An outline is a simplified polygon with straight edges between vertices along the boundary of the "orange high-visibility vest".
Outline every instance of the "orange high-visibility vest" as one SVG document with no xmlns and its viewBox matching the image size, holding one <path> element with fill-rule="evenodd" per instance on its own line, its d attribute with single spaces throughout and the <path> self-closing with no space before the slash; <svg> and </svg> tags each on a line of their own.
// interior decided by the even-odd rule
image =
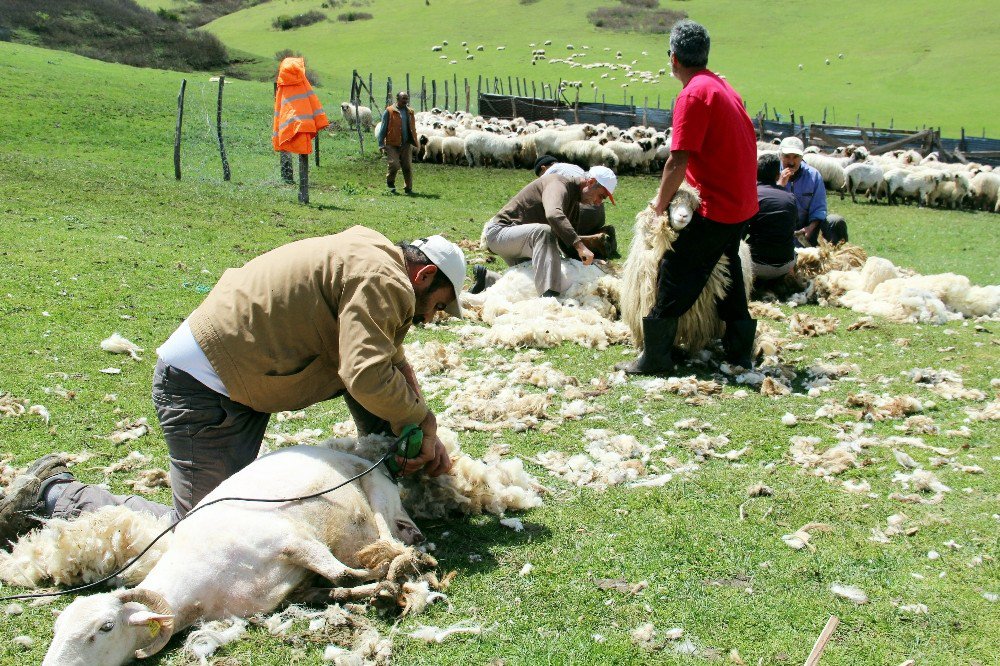
<svg viewBox="0 0 1000 666">
<path fill-rule="evenodd" d="M 278 74 L 275 101 L 272 141 L 275 151 L 285 151 L 298 154 L 310 154 L 312 150 L 312 142 L 318 131 L 329 125 L 329 121 L 305 74 L 304 58 L 289 57 L 281 61 Z"/>
</svg>

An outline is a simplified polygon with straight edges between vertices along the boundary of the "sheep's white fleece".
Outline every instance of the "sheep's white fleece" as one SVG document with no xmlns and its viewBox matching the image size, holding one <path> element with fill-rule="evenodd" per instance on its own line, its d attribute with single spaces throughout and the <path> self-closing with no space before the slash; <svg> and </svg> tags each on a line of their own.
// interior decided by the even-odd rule
<svg viewBox="0 0 1000 666">
<path fill-rule="evenodd" d="M 679 232 L 672 226 L 670 216 L 666 214 L 657 217 L 650 206 L 636 214 L 633 239 L 623 271 L 621 290 L 622 319 L 628 326 L 636 347 L 643 347 L 642 318 L 647 316 L 655 301 L 657 277 L 661 258 L 677 239 Z M 715 266 L 709 280 L 695 304 L 679 320 L 675 345 L 693 352 L 701 351 L 711 340 L 721 337 L 725 326 L 718 316 L 716 301 L 724 297 L 731 283 L 727 259 L 723 256 Z M 741 242 L 740 249 L 741 266 L 748 300 L 752 282 L 752 266 L 748 245 Z"/>
<path fill-rule="evenodd" d="M 847 307 L 861 313 L 882 316 L 897 322 L 914 323 L 923 322 L 940 324 L 966 317 L 1000 316 L 1000 285 L 980 287 L 972 285 L 967 277 L 950 273 L 931 275 L 908 274 L 895 266 L 888 259 L 870 256 L 860 270 L 834 271 L 816 277 L 813 282 L 816 298 L 831 305 Z"/>
<path fill-rule="evenodd" d="M 109 574 L 127 562 L 149 544 L 156 535 L 170 525 L 169 515 L 158 519 L 148 513 L 135 511 L 122 507 L 105 507 L 72 520 L 49 519 L 42 529 L 33 531 L 19 539 L 9 554 L 0 550 L 0 579 L 8 584 L 35 587 L 47 582 L 56 585 L 62 585 L 93 582 Z M 168 533 L 145 555 L 122 576 L 122 583 L 131 586 L 142 581 L 169 546 L 172 534 Z"/>
<path fill-rule="evenodd" d="M 565 342 L 573 342 L 589 348 L 603 349 L 612 344 L 621 344 L 627 340 L 628 330 L 617 318 L 620 281 L 595 265 L 586 266 L 577 260 L 563 259 L 561 266 L 564 284 L 571 285 L 557 298 L 540 298 L 534 286 L 532 265 L 528 261 L 511 268 L 492 286 L 479 294 L 461 293 L 461 301 L 469 319 L 477 319 L 489 325 L 489 329 L 472 326 L 463 327 L 457 330 L 466 342 L 477 347 L 506 348 L 550 348 Z"/>
</svg>

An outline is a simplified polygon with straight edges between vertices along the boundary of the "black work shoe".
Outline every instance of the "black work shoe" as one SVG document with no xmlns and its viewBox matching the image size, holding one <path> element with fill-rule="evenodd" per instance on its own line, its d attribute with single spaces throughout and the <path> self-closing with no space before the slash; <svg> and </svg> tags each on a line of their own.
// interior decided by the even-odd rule
<svg viewBox="0 0 1000 666">
<path fill-rule="evenodd" d="M 757 324 L 756 320 L 751 319 L 730 322 L 726 322 L 726 329 L 722 341 L 725 354 L 725 358 L 728 363 L 742 367 L 748 370 L 752 370 L 754 352 L 755 336 Z"/>
<path fill-rule="evenodd" d="M 557 291 L 552 289 L 548 289 L 550 290 L 547 290 L 540 295 L 543 297 L 554 297 L 552 298 L 558 297 L 560 292 Z"/>
<path fill-rule="evenodd" d="M 662 319 L 646 317 L 643 321 L 643 353 L 633 361 L 617 363 L 615 369 L 624 371 L 628 374 L 647 375 L 661 375 L 670 376 L 674 371 L 675 367 L 671 354 L 677 330 L 678 318 L 668 318 Z"/>
<path fill-rule="evenodd" d="M 6 490 L 6 494 L 0 501 L 0 548 L 7 548 L 8 544 L 37 526 L 39 518 L 44 517 L 44 491 L 51 485 L 48 481 L 65 475 L 65 480 L 73 479 L 61 456 L 50 454 L 36 460 L 22 475 L 15 478 Z"/>
<path fill-rule="evenodd" d="M 473 284 L 469 291 L 470 294 L 478 294 L 486 289 L 487 271 L 488 273 L 486 266 L 482 264 L 473 265 Z"/>
<path fill-rule="evenodd" d="M 404 189 L 404 193 L 407 195 L 411 195 L 414 193 L 413 192 L 412 188 L 409 187 L 405 187 Z"/>
</svg>

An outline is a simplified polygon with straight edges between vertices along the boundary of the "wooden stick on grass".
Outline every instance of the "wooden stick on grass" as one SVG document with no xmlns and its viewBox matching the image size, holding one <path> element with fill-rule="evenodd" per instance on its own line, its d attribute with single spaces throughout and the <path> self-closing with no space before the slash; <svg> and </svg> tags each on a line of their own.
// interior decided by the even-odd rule
<svg viewBox="0 0 1000 666">
<path fill-rule="evenodd" d="M 816 666 L 819 662 L 826 645 L 832 636 L 839 623 L 839 619 L 835 616 L 831 616 L 816 642 L 810 654 L 805 663 L 805 666 Z"/>
</svg>

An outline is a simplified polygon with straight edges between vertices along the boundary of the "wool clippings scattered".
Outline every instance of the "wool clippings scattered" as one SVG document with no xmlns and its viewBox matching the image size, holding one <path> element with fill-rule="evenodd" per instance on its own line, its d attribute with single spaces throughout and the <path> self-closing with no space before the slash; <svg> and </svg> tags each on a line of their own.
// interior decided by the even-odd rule
<svg viewBox="0 0 1000 666">
<path fill-rule="evenodd" d="M 831 585 L 830 590 L 834 595 L 848 600 L 859 605 L 868 603 L 869 599 L 867 594 L 858 587 L 836 584 Z"/>
<path fill-rule="evenodd" d="M 519 518 L 508 518 L 499 520 L 500 524 L 511 529 L 516 532 L 521 532 L 524 530 L 524 526 L 522 522 Z"/>
<path fill-rule="evenodd" d="M 100 344 L 101 349 L 108 352 L 118 354 L 128 354 L 133 360 L 138 361 L 142 360 L 138 353 L 145 351 L 141 348 L 116 332 L 109 337 L 103 340 Z"/>
<path fill-rule="evenodd" d="M 422 640 L 429 643 L 441 643 L 453 636 L 461 634 L 480 635 L 484 630 L 482 626 L 468 621 L 461 621 L 444 628 L 440 628 L 436 626 L 427 626 L 421 625 L 414 631 L 406 635 L 411 638 Z"/>
</svg>

